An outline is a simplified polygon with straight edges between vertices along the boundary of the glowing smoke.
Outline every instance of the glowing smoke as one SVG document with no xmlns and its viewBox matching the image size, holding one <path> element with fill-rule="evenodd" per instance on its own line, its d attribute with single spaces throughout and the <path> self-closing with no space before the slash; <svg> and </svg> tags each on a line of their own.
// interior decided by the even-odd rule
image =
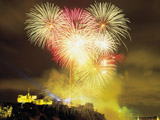
<svg viewBox="0 0 160 120">
<path fill-rule="evenodd" d="M 124 77 L 121 75 L 117 75 L 108 83 L 110 84 L 104 87 L 94 88 L 90 88 L 79 84 L 74 86 L 72 89 L 71 95 L 73 99 L 72 103 L 75 105 L 81 104 L 85 104 L 87 102 L 93 103 L 95 108 L 95 110 L 104 114 L 107 120 L 128 120 L 131 115 L 130 111 L 125 107 L 121 107 L 119 104 L 119 99 L 118 99 L 123 91 L 123 82 L 122 82 Z M 69 95 L 68 97 L 69 91 L 69 83 L 68 85 L 69 80 L 68 75 L 69 74 L 68 72 L 63 70 L 63 71 L 60 72 L 54 69 L 50 71 L 50 79 L 44 82 L 44 86 L 47 90 L 55 95 L 60 98 L 65 100 L 69 100 Z M 52 98 L 53 97 L 47 95 L 44 97 L 48 98 Z M 85 96 L 82 95 L 86 94 L 85 95 Z"/>
</svg>

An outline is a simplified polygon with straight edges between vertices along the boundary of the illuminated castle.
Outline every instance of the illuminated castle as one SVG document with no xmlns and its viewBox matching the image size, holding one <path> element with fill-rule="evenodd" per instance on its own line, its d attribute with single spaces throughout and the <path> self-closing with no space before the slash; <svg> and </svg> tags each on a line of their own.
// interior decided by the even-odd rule
<svg viewBox="0 0 160 120">
<path fill-rule="evenodd" d="M 29 90 L 28 88 L 28 94 L 26 95 L 18 95 L 17 102 L 20 103 L 33 103 L 37 105 L 51 105 L 52 103 L 52 101 L 50 100 L 46 101 L 42 99 L 37 99 L 37 95 L 30 95 Z"/>
</svg>

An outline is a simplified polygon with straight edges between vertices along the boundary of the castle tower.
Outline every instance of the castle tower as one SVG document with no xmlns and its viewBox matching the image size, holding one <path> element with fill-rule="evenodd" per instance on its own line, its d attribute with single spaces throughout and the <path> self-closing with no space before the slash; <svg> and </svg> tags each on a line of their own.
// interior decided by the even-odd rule
<svg viewBox="0 0 160 120">
<path fill-rule="evenodd" d="M 27 95 L 18 95 L 17 102 L 20 103 L 31 103 L 37 99 L 37 96 L 35 95 L 30 95 L 29 91 L 29 87 L 28 90 L 28 91 Z"/>
</svg>

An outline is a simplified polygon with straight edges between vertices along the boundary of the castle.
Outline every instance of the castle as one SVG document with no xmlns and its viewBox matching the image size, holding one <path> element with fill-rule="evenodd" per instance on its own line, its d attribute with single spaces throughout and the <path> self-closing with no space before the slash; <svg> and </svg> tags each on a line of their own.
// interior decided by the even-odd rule
<svg viewBox="0 0 160 120">
<path fill-rule="evenodd" d="M 29 90 L 28 88 L 28 94 L 26 95 L 18 95 L 17 102 L 20 103 L 32 103 L 38 105 L 52 105 L 52 100 L 47 100 L 47 101 L 43 99 L 37 99 L 37 95 L 30 95 Z"/>
</svg>

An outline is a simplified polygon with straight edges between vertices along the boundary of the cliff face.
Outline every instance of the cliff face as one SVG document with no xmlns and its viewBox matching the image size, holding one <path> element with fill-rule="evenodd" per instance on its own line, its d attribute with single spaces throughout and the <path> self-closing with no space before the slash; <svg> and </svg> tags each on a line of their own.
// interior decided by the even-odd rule
<svg viewBox="0 0 160 120">
<path fill-rule="evenodd" d="M 65 105 L 59 103 L 55 103 L 55 104 L 48 106 L 49 105 L 44 105 L 26 104 L 20 104 L 14 103 L 16 104 L 11 104 L 13 108 L 11 117 L 5 118 L 8 120 L 106 120 L 103 114 L 99 113 L 95 111 L 94 112 L 93 105 L 89 103 L 88 103 L 85 105 L 81 105 L 77 107 L 69 107 Z"/>
</svg>

